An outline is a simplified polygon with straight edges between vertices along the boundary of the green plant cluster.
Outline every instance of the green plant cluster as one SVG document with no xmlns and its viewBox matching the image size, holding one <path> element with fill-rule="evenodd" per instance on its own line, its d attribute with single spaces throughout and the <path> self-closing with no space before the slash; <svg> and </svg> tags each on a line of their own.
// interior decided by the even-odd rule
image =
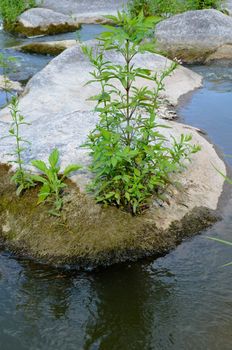
<svg viewBox="0 0 232 350">
<path fill-rule="evenodd" d="M 94 193 L 97 202 L 119 206 L 134 214 L 138 214 L 148 207 L 150 198 L 170 182 L 170 174 L 183 167 L 183 160 L 199 150 L 199 147 L 190 145 L 191 136 L 182 135 L 180 140 L 173 139 L 173 144 L 169 146 L 166 137 L 159 131 L 166 126 L 158 125 L 156 113 L 158 105 L 158 98 L 160 91 L 164 89 L 164 79 L 171 74 L 176 67 L 175 62 L 160 75 L 137 65 L 135 61 L 137 54 L 149 51 L 154 52 L 154 44 L 144 41 L 147 34 L 154 26 L 156 19 L 149 17 L 145 18 L 142 12 L 136 17 L 132 17 L 123 12 L 115 16 L 106 16 L 113 22 L 112 26 L 108 26 L 108 31 L 101 34 L 98 48 L 95 52 L 92 48 L 84 47 L 84 52 L 89 58 L 95 70 L 91 73 L 93 78 L 89 83 L 98 83 L 102 89 L 98 95 L 91 97 L 97 103 L 96 110 L 100 116 L 100 120 L 95 129 L 90 133 L 86 146 L 91 149 L 92 159 L 91 169 L 95 176 L 94 180 L 89 189 Z M 105 52 L 115 50 L 122 57 L 123 64 L 115 64 L 106 58 Z M 139 79 L 152 82 L 153 88 L 145 86 L 137 87 L 136 81 Z"/>
<path fill-rule="evenodd" d="M 20 14 L 26 10 L 31 8 L 36 7 L 36 1 L 34 0 L 1 0 L 0 3 L 0 16 L 4 21 L 7 24 L 11 24 L 15 22 Z"/>
<path fill-rule="evenodd" d="M 67 186 L 64 181 L 71 173 L 80 169 L 81 167 L 75 164 L 68 165 L 61 175 L 60 173 L 59 158 L 59 153 L 58 149 L 54 149 L 49 156 L 49 166 L 41 160 L 32 160 L 31 164 L 38 170 L 40 171 L 41 175 L 34 175 L 25 170 L 25 164 L 23 160 L 23 154 L 27 147 L 24 147 L 31 142 L 29 142 L 21 136 L 21 125 L 31 125 L 26 122 L 24 117 L 19 110 L 19 101 L 17 96 L 13 96 L 9 105 L 12 121 L 9 131 L 9 135 L 2 138 L 8 137 L 13 138 L 15 145 L 15 151 L 9 155 L 13 157 L 12 163 L 17 164 L 17 169 L 11 179 L 15 184 L 17 189 L 16 192 L 18 196 L 24 191 L 32 187 L 35 187 L 38 183 L 42 183 L 38 196 L 38 204 L 47 201 L 52 204 L 52 208 L 49 213 L 58 217 L 63 206 L 63 199 L 62 195 L 63 191 Z"/>
<path fill-rule="evenodd" d="M 140 12 L 142 10 L 145 16 L 155 16 L 168 17 L 168 16 L 180 13 L 191 10 L 196 10 L 207 9 L 211 8 L 220 9 L 221 7 L 222 0 L 163 0 L 131 0 L 128 5 L 129 12 L 134 16 L 137 16 Z"/>
<path fill-rule="evenodd" d="M 40 160 L 34 160 L 30 163 L 41 172 L 43 176 L 39 175 L 33 175 L 32 177 L 33 181 L 38 182 L 43 184 L 39 192 L 39 197 L 38 204 L 39 204 L 45 201 L 49 198 L 51 198 L 53 203 L 53 209 L 49 212 L 54 215 L 58 215 L 63 206 L 63 200 L 61 195 L 63 190 L 68 186 L 64 181 L 72 172 L 79 170 L 81 166 L 74 164 L 68 165 L 65 169 L 62 174 L 60 174 L 59 157 L 59 153 L 58 149 L 54 149 L 49 157 L 49 164 L 47 167 L 46 163 Z"/>
</svg>

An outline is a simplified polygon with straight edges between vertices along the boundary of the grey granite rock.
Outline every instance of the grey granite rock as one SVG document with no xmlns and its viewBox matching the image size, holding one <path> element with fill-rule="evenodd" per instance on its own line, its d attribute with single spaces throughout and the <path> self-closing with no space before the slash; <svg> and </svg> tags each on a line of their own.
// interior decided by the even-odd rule
<svg viewBox="0 0 232 350">
<path fill-rule="evenodd" d="M 80 26 L 79 21 L 75 20 L 70 16 L 48 9 L 44 8 L 33 8 L 26 11 L 19 16 L 17 23 L 13 26 L 11 30 L 23 34 L 27 36 L 31 36 L 45 34 L 54 34 L 77 30 Z"/>
<path fill-rule="evenodd" d="M 189 11 L 169 18 L 159 23 L 156 28 L 156 35 L 158 47 L 165 52 L 172 58 L 177 57 L 188 63 L 199 62 L 204 62 L 208 56 L 217 51 L 221 46 L 228 45 L 232 45 L 232 18 L 216 10 L 210 9 L 211 10 Z"/>
</svg>

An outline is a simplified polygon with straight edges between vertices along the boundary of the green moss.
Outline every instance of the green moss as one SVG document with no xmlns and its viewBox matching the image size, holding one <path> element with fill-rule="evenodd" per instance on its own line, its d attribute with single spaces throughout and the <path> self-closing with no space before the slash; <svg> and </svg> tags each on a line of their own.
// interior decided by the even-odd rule
<svg viewBox="0 0 232 350">
<path fill-rule="evenodd" d="M 66 48 L 64 45 L 60 44 L 52 45 L 41 43 L 37 42 L 39 43 L 33 43 L 27 44 L 21 47 L 20 50 L 21 51 L 27 53 L 34 53 L 44 55 L 49 55 L 56 56 L 63 52 Z"/>
<path fill-rule="evenodd" d="M 154 211 L 148 211 L 144 216 L 134 217 L 114 207 L 103 208 L 95 203 L 92 198 L 80 192 L 78 188 L 70 182 L 67 190 L 64 195 L 64 209 L 60 218 L 56 218 L 48 215 L 49 205 L 37 205 L 38 187 L 28 191 L 20 198 L 16 196 L 14 186 L 10 182 L 9 168 L 5 166 L 0 166 L 0 237 L 5 243 L 5 247 L 18 254 L 31 257 L 42 262 L 61 265 L 66 264 L 77 265 L 105 265 L 128 260 L 133 260 L 150 255 L 161 255 L 173 248 L 186 236 L 195 234 L 213 223 L 216 219 L 215 214 L 203 208 L 194 209 L 191 214 L 187 215 L 179 222 L 174 222 L 168 230 L 158 229 L 156 225 L 157 217 Z"/>
</svg>

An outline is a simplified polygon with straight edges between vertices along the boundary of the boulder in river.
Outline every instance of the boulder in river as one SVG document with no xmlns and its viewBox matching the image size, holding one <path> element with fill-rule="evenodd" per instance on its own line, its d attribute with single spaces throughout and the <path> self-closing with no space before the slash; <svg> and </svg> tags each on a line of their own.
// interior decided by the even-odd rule
<svg viewBox="0 0 232 350">
<path fill-rule="evenodd" d="M 155 33 L 157 40 L 157 44 L 160 50 L 166 53 L 168 57 L 172 58 L 176 57 L 187 63 L 202 62 L 204 63 L 211 54 L 216 54 L 218 50 L 220 51 L 222 47 L 226 45 L 227 49 L 232 43 L 232 18 L 214 9 L 210 9 L 208 10 L 190 11 L 177 15 L 171 17 L 161 22 L 157 25 Z M 226 50 L 226 57 L 222 58 L 232 59 L 231 50 Z"/>
<path fill-rule="evenodd" d="M 179 187 L 169 186 L 163 200 L 153 199 L 149 210 L 141 216 L 135 217 L 114 207 L 105 208 L 95 203 L 92 197 L 86 194 L 85 185 L 92 178 L 87 168 L 90 161 L 88 149 L 80 148 L 88 134 L 95 127 L 99 116 L 93 111 L 94 103 L 87 99 L 98 92 L 99 85 L 85 85 L 91 77 L 92 66 L 82 52 L 81 45 L 76 45 L 55 58 L 40 72 L 29 81 L 19 104 L 20 111 L 31 124 L 22 130 L 22 136 L 32 143 L 30 152 L 25 152 L 24 159 L 28 163 L 32 158 L 47 160 L 49 154 L 55 146 L 61 151 L 61 170 L 70 163 L 80 163 L 85 167 L 79 174 L 72 177 L 64 196 L 64 207 L 60 218 L 55 218 L 48 215 L 48 205 L 37 206 L 38 187 L 25 193 L 21 198 L 16 198 L 14 186 L 10 181 L 9 168 L 5 165 L 0 166 L 0 235 L 8 248 L 17 253 L 23 254 L 51 264 L 93 265 L 108 264 L 135 259 L 150 255 L 158 255 L 166 253 L 185 237 L 195 234 L 215 221 L 219 197 L 222 192 L 224 179 L 215 170 L 212 164 L 222 172 L 226 172 L 224 163 L 218 156 L 213 146 L 192 127 L 174 122 L 159 120 L 160 123 L 165 123 L 171 129 L 161 129 L 169 140 L 172 136 L 179 138 L 181 134 L 192 134 L 193 142 L 202 146 L 202 151 L 193 156 L 192 161 L 182 173 L 173 174 L 172 180 L 179 183 Z M 188 69 L 180 66 L 165 81 L 166 90 L 163 97 L 173 104 L 177 104 L 180 97 L 201 86 L 202 77 Z M 134 58 L 134 64 L 160 72 L 172 62 L 161 55 L 147 53 Z M 4 164 L 9 162 L 13 146 L 11 139 L 4 139 L 0 144 L 0 161 Z M 6 134 L 11 121 L 7 108 L 0 113 L 0 125 L 2 134 Z M 106 52 L 106 59 L 121 64 L 121 57 L 116 52 Z M 144 86 L 144 79 L 138 79 L 137 86 Z M 95 48 L 96 42 L 92 41 L 87 44 Z M 147 85 L 152 84 L 148 80 Z"/>
<path fill-rule="evenodd" d="M 16 23 L 14 25 L 10 25 L 10 30 L 21 34 L 29 37 L 39 35 L 49 35 L 68 32 L 74 31 L 80 28 L 80 24 L 70 16 L 48 9 L 44 8 L 33 8 L 26 11 L 19 16 Z"/>
</svg>

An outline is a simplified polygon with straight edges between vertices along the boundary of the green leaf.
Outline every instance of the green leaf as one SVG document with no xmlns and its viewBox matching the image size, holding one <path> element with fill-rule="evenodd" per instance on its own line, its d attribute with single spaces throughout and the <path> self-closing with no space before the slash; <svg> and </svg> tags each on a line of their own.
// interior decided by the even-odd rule
<svg viewBox="0 0 232 350">
<path fill-rule="evenodd" d="M 206 239 L 207 238 L 214 241 L 228 245 L 232 246 L 232 242 L 231 242 L 224 240 L 212 237 L 208 237 L 207 235 Z"/>
<path fill-rule="evenodd" d="M 19 196 L 20 196 L 20 195 L 24 189 L 24 184 L 22 184 L 17 188 L 16 193 L 16 195 Z"/>
<path fill-rule="evenodd" d="M 39 175 L 31 175 L 32 180 L 36 182 L 39 182 L 45 184 L 49 181 L 47 179 Z"/>
<path fill-rule="evenodd" d="M 115 167 L 116 166 L 118 162 L 116 158 L 112 158 L 111 161 L 112 166 Z"/>
<path fill-rule="evenodd" d="M 76 164 L 72 164 L 68 166 L 67 166 L 64 171 L 63 173 L 63 177 L 66 177 L 71 173 L 75 171 L 77 171 L 81 169 L 82 167 Z"/>
<path fill-rule="evenodd" d="M 32 165 L 42 172 L 46 174 L 48 170 L 48 169 L 45 162 L 44 162 L 40 160 L 33 160 L 31 163 Z"/>
<path fill-rule="evenodd" d="M 57 148 L 55 148 L 52 152 L 49 157 L 49 162 L 52 168 L 55 168 L 59 160 L 59 152 Z"/>
<path fill-rule="evenodd" d="M 39 198 L 37 204 L 39 204 L 45 201 L 50 194 L 51 193 L 50 188 L 51 187 L 47 184 L 44 184 L 41 188 L 39 194 Z"/>
<path fill-rule="evenodd" d="M 141 175 L 140 171 L 136 168 L 134 170 L 134 174 L 139 177 Z"/>
</svg>

